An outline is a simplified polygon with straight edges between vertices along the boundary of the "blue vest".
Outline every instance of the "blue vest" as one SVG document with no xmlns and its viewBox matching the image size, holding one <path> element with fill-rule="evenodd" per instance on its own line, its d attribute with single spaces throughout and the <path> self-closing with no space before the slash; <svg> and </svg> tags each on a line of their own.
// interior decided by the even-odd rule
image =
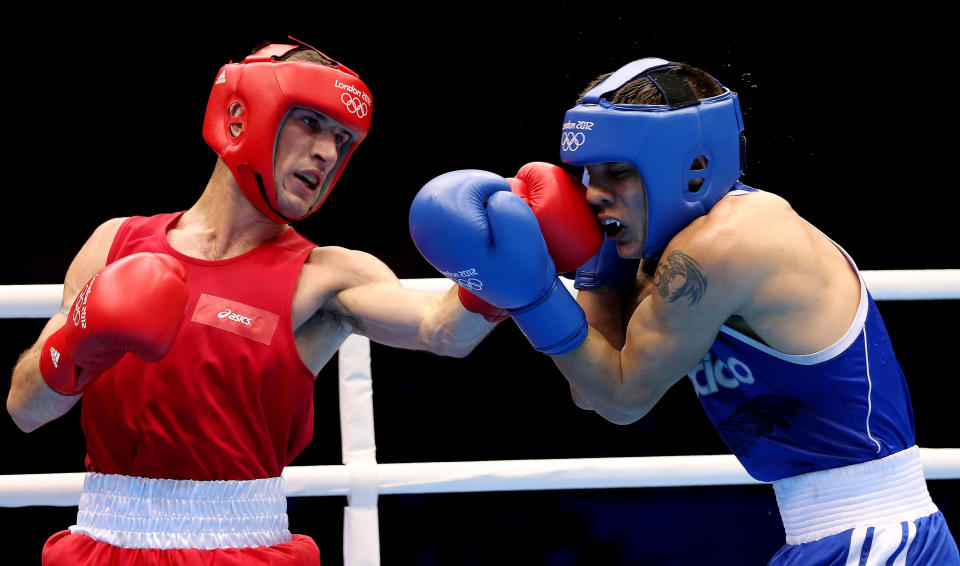
<svg viewBox="0 0 960 566">
<path fill-rule="evenodd" d="M 896 359 L 883 321 L 861 278 L 861 297 L 856 317 L 845 335 L 836 343 L 822 351 L 807 355 L 789 355 L 781 353 L 726 326 L 722 328 L 710 350 L 688 375 L 714 427 L 751 476 L 762 481 L 771 481 L 808 472 L 839 467 L 884 457 L 914 445 L 915 433 L 910 397 L 903 373 Z"/>
</svg>

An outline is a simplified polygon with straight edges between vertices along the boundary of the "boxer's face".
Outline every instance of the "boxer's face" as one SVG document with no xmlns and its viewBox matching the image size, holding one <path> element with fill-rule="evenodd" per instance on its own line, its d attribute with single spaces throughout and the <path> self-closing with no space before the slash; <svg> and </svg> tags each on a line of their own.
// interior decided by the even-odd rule
<svg viewBox="0 0 960 566">
<path fill-rule="evenodd" d="M 341 151 L 345 150 L 352 137 L 349 131 L 333 120 L 313 110 L 298 107 L 290 111 L 280 127 L 277 137 L 274 159 L 274 172 L 278 206 L 281 213 L 288 218 L 303 218 L 318 201 L 326 177 L 333 174 Z"/>
<path fill-rule="evenodd" d="M 587 167 L 590 177 L 586 195 L 608 237 L 616 241 L 619 255 L 625 258 L 640 258 L 646 233 L 647 223 L 647 202 L 642 178 L 638 171 L 628 162 L 609 162 L 591 165 Z"/>
</svg>

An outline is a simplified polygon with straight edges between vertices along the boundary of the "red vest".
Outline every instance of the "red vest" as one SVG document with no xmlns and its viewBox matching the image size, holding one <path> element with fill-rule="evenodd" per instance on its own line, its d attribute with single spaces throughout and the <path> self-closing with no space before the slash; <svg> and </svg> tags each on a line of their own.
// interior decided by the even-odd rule
<svg viewBox="0 0 960 566">
<path fill-rule="evenodd" d="M 304 365 L 296 349 L 291 322 L 292 299 L 302 265 L 315 245 L 289 228 L 277 237 L 238 257 L 216 261 L 199 260 L 179 253 L 169 245 L 165 234 L 183 213 L 174 213 L 148 217 L 133 217 L 122 223 L 109 252 L 107 263 L 137 252 L 158 252 L 173 255 L 185 266 L 190 293 L 185 320 L 171 350 L 160 362 L 148 363 L 129 353 L 85 390 L 82 400 L 81 424 L 87 439 L 87 470 L 97 472 L 156 478 L 204 480 L 243 480 L 274 477 L 311 442 L 313 427 L 313 388 L 315 375 Z"/>
</svg>

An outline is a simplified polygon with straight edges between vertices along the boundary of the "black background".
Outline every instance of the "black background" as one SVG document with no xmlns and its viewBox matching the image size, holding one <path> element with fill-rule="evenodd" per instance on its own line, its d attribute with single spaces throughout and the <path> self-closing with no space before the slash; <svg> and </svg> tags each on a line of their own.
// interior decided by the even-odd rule
<svg viewBox="0 0 960 566">
<path fill-rule="evenodd" d="M 202 191 L 216 158 L 200 137 L 204 107 L 215 72 L 226 60 L 240 60 L 257 42 L 297 36 L 358 71 L 374 95 L 373 128 L 323 208 L 296 228 L 315 242 L 366 250 L 385 261 L 401 278 L 436 277 L 408 238 L 406 211 L 416 191 L 429 179 L 450 169 L 482 168 L 509 176 L 528 160 L 558 161 L 559 125 L 581 88 L 593 77 L 639 57 L 656 56 L 704 67 L 741 96 L 748 141 L 747 184 L 785 196 L 799 213 L 845 247 L 863 269 L 957 268 L 955 216 L 957 208 L 953 97 L 947 85 L 952 47 L 948 31 L 916 15 L 753 14 L 749 21 L 675 8 L 601 11 L 561 2 L 534 14 L 491 4 L 375 10 L 365 4 L 285 7 L 296 16 L 274 20 L 239 7 L 208 16 L 155 5 L 147 14 L 56 13 L 16 21 L 6 49 L 4 137 L 7 149 L 0 284 L 60 283 L 71 258 L 98 224 L 111 217 L 187 209 Z M 763 564 L 784 541 L 772 489 L 754 486 L 391 496 L 379 500 L 382 564 Z M 504 323 L 464 361 L 372 345 L 378 462 L 401 462 L 703 454 L 725 453 L 686 380 L 675 386 L 649 415 L 634 425 L 618 426 L 572 406 L 564 380 L 548 358 L 533 351 L 512 323 Z M 913 395 L 918 445 L 956 448 L 956 300 L 879 303 Z M 2 418 L 2 474 L 82 471 L 84 445 L 76 409 L 28 436 Z M 34 564 L 45 537 L 74 523 L 75 508 L 0 509 L 6 551 Z M 291 529 L 315 537 L 327 566 L 341 563 L 343 497 L 291 498 Z M 293 464 L 337 464 L 341 461 L 335 359 L 320 374 L 316 389 L 317 419 L 314 443 Z M 0 365 L 10 368 L 40 332 L 43 320 L 0 320 Z M 930 490 L 956 532 L 960 514 L 957 481 L 931 481 Z"/>
</svg>

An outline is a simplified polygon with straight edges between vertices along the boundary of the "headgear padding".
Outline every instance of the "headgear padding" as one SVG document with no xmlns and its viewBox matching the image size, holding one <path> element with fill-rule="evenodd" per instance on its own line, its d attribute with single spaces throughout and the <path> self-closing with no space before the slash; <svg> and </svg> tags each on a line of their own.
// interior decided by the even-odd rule
<svg viewBox="0 0 960 566">
<path fill-rule="evenodd" d="M 620 161 L 630 162 L 642 176 L 647 200 L 647 228 L 641 257 L 647 258 L 659 255 L 674 236 L 696 218 L 705 214 L 730 190 L 741 174 L 742 119 L 737 95 L 724 87 L 721 95 L 699 100 L 684 79 L 663 70 L 677 68 L 664 59 L 646 58 L 627 64 L 586 93 L 579 104 L 566 112 L 562 132 L 560 157 L 564 163 L 577 166 Z M 617 90 L 632 80 L 643 76 L 649 78 L 668 102 L 664 105 L 613 104 L 602 96 Z"/>
<path fill-rule="evenodd" d="M 272 44 L 247 57 L 240 63 L 228 63 L 218 73 L 209 98 L 204 120 L 203 137 L 230 169 L 247 199 L 260 211 L 277 222 L 286 223 L 303 218 L 316 211 L 328 195 L 355 149 L 368 133 L 371 119 L 372 99 L 366 86 L 353 71 L 334 61 L 329 66 L 303 61 L 281 61 L 281 57 L 301 46 Z M 273 164 L 278 131 L 289 111 L 296 107 L 304 107 L 320 113 L 337 122 L 352 133 L 351 139 L 340 147 L 336 164 L 328 170 L 323 182 L 317 190 L 317 198 L 307 213 L 297 218 L 288 218 L 279 212 Z M 231 106 L 239 104 L 240 114 L 231 118 Z"/>
</svg>

